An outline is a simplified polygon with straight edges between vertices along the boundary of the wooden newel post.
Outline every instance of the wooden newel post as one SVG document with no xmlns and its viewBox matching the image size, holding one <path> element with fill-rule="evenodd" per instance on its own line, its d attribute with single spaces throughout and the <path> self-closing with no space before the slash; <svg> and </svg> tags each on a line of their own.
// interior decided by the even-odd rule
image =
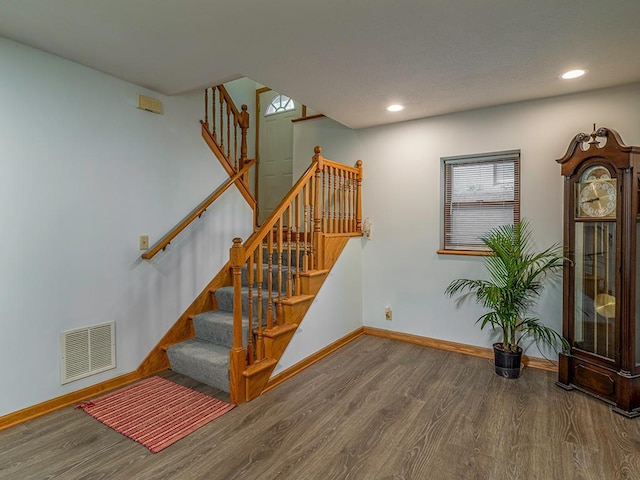
<svg viewBox="0 0 640 480">
<path fill-rule="evenodd" d="M 230 250 L 230 263 L 232 271 L 232 278 L 234 290 L 233 325 L 233 347 L 230 353 L 230 365 L 229 369 L 230 387 L 230 401 L 237 404 L 243 403 L 246 399 L 245 383 L 243 373 L 246 368 L 246 352 L 242 342 L 242 299 L 241 295 L 242 273 L 242 268 L 245 262 L 245 251 L 241 238 L 233 238 L 233 245 Z"/>
<path fill-rule="evenodd" d="M 356 199 L 356 231 L 361 233 L 362 229 L 362 211 L 361 190 L 363 175 L 362 165 L 362 161 L 358 160 L 356 163 L 356 167 L 358 170 L 358 176 L 356 182 L 357 186 Z"/>
<path fill-rule="evenodd" d="M 241 144 L 239 164 L 239 169 L 242 169 L 247 159 L 247 131 L 249 127 L 249 115 L 247 111 L 247 105 L 243 104 L 241 107 L 241 111 L 238 117 L 238 124 L 241 130 Z"/>
<path fill-rule="evenodd" d="M 313 162 L 316 163 L 316 169 L 314 181 L 314 212 L 313 223 L 314 221 L 312 246 L 313 248 L 312 262 L 311 269 L 322 269 L 324 266 L 321 237 L 322 233 L 322 221 L 324 212 L 323 197 L 323 173 L 325 167 L 324 163 L 324 159 L 321 154 L 322 150 L 321 146 L 315 146 L 314 151 Z"/>
<path fill-rule="evenodd" d="M 321 156 L 322 149 L 319 145 L 314 148 L 315 155 L 313 157 L 313 161 L 317 163 L 317 168 L 315 174 L 315 196 L 314 203 L 315 201 L 314 216 L 314 232 L 319 232 L 322 230 L 321 225 L 323 213 L 322 196 L 323 185 L 322 184 L 322 175 L 324 167 L 323 157 Z"/>
</svg>

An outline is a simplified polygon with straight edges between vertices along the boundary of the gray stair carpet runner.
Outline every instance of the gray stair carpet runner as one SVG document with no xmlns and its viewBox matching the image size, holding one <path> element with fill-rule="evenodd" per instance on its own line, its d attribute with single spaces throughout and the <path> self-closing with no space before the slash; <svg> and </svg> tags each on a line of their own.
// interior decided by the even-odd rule
<svg viewBox="0 0 640 480">
<path fill-rule="evenodd" d="M 216 289 L 215 294 L 218 305 L 218 310 L 204 312 L 195 316 L 193 322 L 195 333 L 195 338 L 170 346 L 167 351 L 171 368 L 174 371 L 226 392 L 229 392 L 229 356 L 233 343 L 233 286 Z M 243 345 L 247 346 L 248 326 L 248 287 L 246 265 L 242 275 Z M 263 265 L 263 300 L 262 311 L 263 325 L 266 321 L 268 277 L 268 265 Z M 272 286 L 273 296 L 277 298 L 278 278 L 275 260 L 272 269 Z M 257 289 L 254 284 L 253 293 L 253 327 L 256 328 L 257 308 Z M 286 267 L 282 271 L 281 283 L 284 289 L 288 271 Z M 286 251 L 283 255 L 283 264 L 286 264 Z"/>
</svg>

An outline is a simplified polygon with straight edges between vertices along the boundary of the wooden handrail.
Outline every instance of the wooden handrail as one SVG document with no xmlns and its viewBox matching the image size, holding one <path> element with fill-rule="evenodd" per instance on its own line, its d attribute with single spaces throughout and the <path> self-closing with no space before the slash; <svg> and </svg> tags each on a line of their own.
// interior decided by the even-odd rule
<svg viewBox="0 0 640 480">
<path fill-rule="evenodd" d="M 262 242 L 264 238 L 264 233 L 272 229 L 288 207 L 291 200 L 293 198 L 299 193 L 301 189 L 314 175 L 317 169 L 317 162 L 313 162 L 292 188 L 288 194 L 283 199 L 265 222 L 261 225 L 260 229 L 245 242 L 244 247 L 246 252 L 253 252 Z M 245 262 L 248 258 L 248 253 L 247 256 L 244 260 Z"/>
<path fill-rule="evenodd" d="M 334 168 L 353 173 L 357 174 L 361 173 L 361 171 L 357 166 L 353 167 L 331 160 L 323 158 L 323 164 Z"/>
<path fill-rule="evenodd" d="M 218 198 L 235 182 L 245 174 L 256 163 L 255 159 L 247 162 L 243 168 L 228 179 L 213 192 L 202 202 L 182 221 L 141 256 L 143 259 L 148 260 L 154 257 L 160 251 L 166 248 L 175 237 L 197 218 L 201 216 L 208 207 Z"/>
<path fill-rule="evenodd" d="M 239 112 L 232 99 L 228 92 L 224 86 L 225 85 L 218 85 L 217 87 L 224 97 L 224 98 L 230 107 L 235 117 L 239 116 Z"/>
</svg>

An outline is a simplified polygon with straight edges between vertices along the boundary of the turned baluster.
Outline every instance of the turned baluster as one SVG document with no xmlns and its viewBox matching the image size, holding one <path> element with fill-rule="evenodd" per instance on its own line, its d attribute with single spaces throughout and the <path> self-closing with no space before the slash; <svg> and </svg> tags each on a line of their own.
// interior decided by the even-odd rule
<svg viewBox="0 0 640 480">
<path fill-rule="evenodd" d="M 298 193 L 295 198 L 295 233 L 296 231 L 295 240 L 295 255 L 296 261 L 295 266 L 294 287 L 294 291 L 297 296 L 300 292 L 300 264 L 301 260 L 300 241 L 300 217 L 301 213 L 300 210 L 301 206 L 300 197 L 300 193 Z"/>
<path fill-rule="evenodd" d="M 333 225 L 331 230 L 334 234 L 338 232 L 338 225 L 340 221 L 340 200 L 338 196 L 340 192 L 338 185 L 338 170 L 335 166 L 331 170 L 331 174 L 333 178 Z"/>
<path fill-rule="evenodd" d="M 347 225 L 347 187 L 346 176 L 349 172 L 341 171 L 341 223 L 340 232 L 346 232 L 347 230 L 346 223 Z"/>
<path fill-rule="evenodd" d="M 358 170 L 358 174 L 356 183 L 357 187 L 356 194 L 356 232 L 362 232 L 362 214 L 361 193 L 361 189 L 363 176 L 362 169 L 362 162 L 363 161 L 359 160 L 355 163 Z"/>
<path fill-rule="evenodd" d="M 263 326 L 263 270 L 263 252 L 264 248 L 262 244 L 257 248 L 257 318 L 257 326 L 256 355 L 258 361 L 264 359 L 264 349 Z"/>
<path fill-rule="evenodd" d="M 233 152 L 234 164 L 239 164 L 237 148 L 238 144 L 237 134 L 239 122 L 239 118 L 235 116 L 234 117 L 233 122 L 234 126 L 233 127 L 234 139 Z M 242 168 L 243 165 L 239 167 Z"/>
<path fill-rule="evenodd" d="M 332 224 L 332 215 L 331 192 L 332 194 L 331 184 L 330 167 L 325 165 L 323 169 L 323 193 L 324 197 L 323 206 L 323 227 L 322 231 L 326 233 L 330 233 Z"/>
<path fill-rule="evenodd" d="M 355 220 L 354 197 L 354 176 L 353 172 L 349 172 L 348 187 L 348 201 L 349 205 L 348 228 L 348 232 L 355 232 Z"/>
<path fill-rule="evenodd" d="M 331 198 L 329 195 L 329 191 L 331 180 L 327 166 L 323 164 L 320 170 L 322 177 L 322 185 L 320 185 L 320 201 L 318 202 L 320 206 L 320 212 L 322 216 L 320 230 L 326 234 L 329 230 L 329 216 L 331 213 Z"/>
<path fill-rule="evenodd" d="M 267 329 L 272 329 L 274 325 L 273 324 L 273 230 L 269 230 L 267 237 L 267 296 L 268 294 L 267 303 Z"/>
<path fill-rule="evenodd" d="M 205 111 L 204 122 L 208 131 L 209 127 L 208 122 L 208 89 L 209 88 L 205 89 L 205 94 L 204 107 Z"/>
<path fill-rule="evenodd" d="M 247 261 L 247 272 L 248 294 L 248 307 L 247 311 L 248 317 L 248 331 L 247 336 L 248 340 L 247 347 L 247 364 L 249 365 L 253 364 L 254 358 L 253 332 L 253 328 L 252 324 L 253 320 L 253 293 L 254 271 L 254 254 L 252 253 Z"/>
<path fill-rule="evenodd" d="M 212 86 L 211 91 L 212 94 L 211 99 L 211 114 L 212 130 L 212 134 L 214 141 L 217 141 L 216 122 L 216 88 Z"/>
<path fill-rule="evenodd" d="M 341 228 L 341 232 L 348 232 L 348 180 L 349 172 L 345 171 L 342 171 L 342 176 L 341 183 L 342 187 L 341 191 L 342 203 Z"/>
<path fill-rule="evenodd" d="M 220 129 L 220 148 L 222 153 L 224 154 L 224 121 L 223 112 L 224 96 L 222 91 L 219 86 L 219 113 L 220 121 L 219 125 Z"/>
<path fill-rule="evenodd" d="M 277 306 L 278 309 L 281 307 L 282 294 L 283 290 L 283 280 L 282 275 L 283 263 L 282 259 L 283 249 L 283 216 L 278 220 L 277 233 L 277 242 L 276 246 L 277 250 Z M 276 321 L 277 325 L 282 325 L 283 321 L 282 316 L 280 311 L 276 310 Z"/>
<path fill-rule="evenodd" d="M 333 194 L 332 184 L 331 167 L 325 165 L 324 174 L 326 179 L 325 196 L 326 194 L 325 207 L 325 229 L 322 231 L 328 233 L 333 233 L 333 211 L 334 203 L 332 202 Z"/>
<path fill-rule="evenodd" d="M 304 247 L 303 270 L 305 272 L 309 270 L 310 251 L 309 244 L 310 246 L 309 239 L 311 230 L 310 226 L 311 218 L 310 195 L 310 190 L 313 179 L 307 182 L 304 187 L 304 204 L 303 235 Z"/>
<path fill-rule="evenodd" d="M 294 228 L 292 224 L 292 208 L 294 204 L 293 202 L 288 206 L 287 241 L 287 265 L 288 271 L 287 270 L 286 290 L 286 297 L 292 297 L 292 260 L 291 256 L 292 252 L 291 244 L 293 239 L 292 234 Z"/>
<path fill-rule="evenodd" d="M 231 127 L 231 105 L 227 100 L 226 105 L 226 122 L 227 144 L 227 154 L 226 152 L 227 159 L 231 159 L 231 143 L 230 139 Z M 238 170 L 237 162 L 235 165 L 236 171 Z"/>
</svg>

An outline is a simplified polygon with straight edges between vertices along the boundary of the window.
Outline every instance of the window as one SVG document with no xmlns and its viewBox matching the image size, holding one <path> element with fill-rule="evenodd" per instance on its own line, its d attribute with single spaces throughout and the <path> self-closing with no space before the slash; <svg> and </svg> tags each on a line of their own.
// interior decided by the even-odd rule
<svg viewBox="0 0 640 480">
<path fill-rule="evenodd" d="M 279 94 L 274 96 L 266 110 L 265 115 L 266 116 L 296 109 L 294 101 L 290 98 L 281 94 Z"/>
<path fill-rule="evenodd" d="M 443 158 L 443 203 L 444 207 L 442 249 L 439 253 L 452 253 L 472 251 L 482 252 L 488 250 L 479 238 L 492 228 L 501 225 L 518 223 L 520 216 L 520 151 L 509 151 L 495 153 L 458 157 Z"/>
</svg>

